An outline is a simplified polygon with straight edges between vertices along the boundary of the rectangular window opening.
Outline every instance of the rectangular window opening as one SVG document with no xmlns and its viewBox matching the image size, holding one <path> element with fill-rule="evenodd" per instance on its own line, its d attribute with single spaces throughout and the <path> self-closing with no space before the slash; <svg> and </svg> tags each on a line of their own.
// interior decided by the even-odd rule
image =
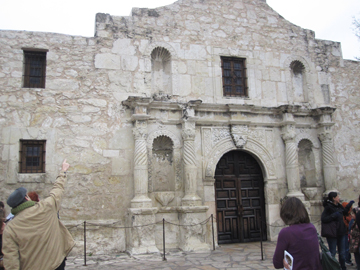
<svg viewBox="0 0 360 270">
<path fill-rule="evenodd" d="M 45 88 L 46 66 L 46 52 L 42 51 L 30 51 L 24 50 L 24 60 L 23 83 L 23 88 Z"/>
<path fill-rule="evenodd" d="M 20 140 L 20 154 L 19 169 L 19 173 L 45 173 L 45 164 L 46 144 L 46 140 Z"/>
<path fill-rule="evenodd" d="M 223 95 L 229 97 L 248 97 L 248 92 L 246 72 L 246 62 L 244 58 L 228 57 L 221 57 L 221 63 L 223 83 Z"/>
</svg>

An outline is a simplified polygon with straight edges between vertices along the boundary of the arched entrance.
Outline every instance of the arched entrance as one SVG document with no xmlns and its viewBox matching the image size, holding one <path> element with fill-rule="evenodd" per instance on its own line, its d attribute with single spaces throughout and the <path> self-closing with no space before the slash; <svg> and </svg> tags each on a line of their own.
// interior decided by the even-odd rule
<svg viewBox="0 0 360 270">
<path fill-rule="evenodd" d="M 215 178 L 216 213 L 217 217 L 218 239 L 218 244 L 260 241 L 260 227 L 262 224 L 263 240 L 266 240 L 266 235 L 264 188 L 264 180 L 260 166 L 253 156 L 246 152 L 234 150 L 227 153 L 221 157 L 216 167 Z M 260 216 L 262 221 L 260 223 Z"/>
</svg>

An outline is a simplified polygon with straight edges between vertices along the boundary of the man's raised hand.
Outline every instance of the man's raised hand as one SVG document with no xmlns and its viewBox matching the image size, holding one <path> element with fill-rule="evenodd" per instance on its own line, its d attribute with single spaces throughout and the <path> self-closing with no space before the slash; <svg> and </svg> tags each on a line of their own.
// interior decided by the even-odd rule
<svg viewBox="0 0 360 270">
<path fill-rule="evenodd" d="M 66 161 L 66 159 L 65 159 L 62 164 L 62 171 L 66 172 L 70 166 Z"/>
</svg>

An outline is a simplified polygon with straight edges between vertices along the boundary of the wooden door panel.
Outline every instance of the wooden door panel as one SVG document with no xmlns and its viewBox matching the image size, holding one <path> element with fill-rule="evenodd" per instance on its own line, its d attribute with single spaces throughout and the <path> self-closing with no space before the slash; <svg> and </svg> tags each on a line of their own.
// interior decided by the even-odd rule
<svg viewBox="0 0 360 270">
<path fill-rule="evenodd" d="M 215 189 L 217 213 L 218 231 L 218 238 L 219 244 L 226 243 L 241 242 L 260 241 L 260 216 L 265 221 L 263 183 L 262 173 L 259 165 L 255 159 L 250 155 L 244 152 L 238 151 L 233 151 L 226 154 L 220 159 L 215 172 Z M 266 240 L 265 224 L 263 222 L 264 240 Z"/>
<path fill-rule="evenodd" d="M 225 175 L 222 177 L 218 177 L 216 184 L 216 191 L 215 193 L 216 197 L 217 215 L 218 221 L 220 228 L 218 231 L 218 238 L 221 243 L 228 243 L 239 242 L 239 236 L 238 229 L 233 229 L 239 227 L 238 212 L 238 206 L 237 199 L 238 201 L 237 188 L 237 180 L 231 175 Z"/>
</svg>

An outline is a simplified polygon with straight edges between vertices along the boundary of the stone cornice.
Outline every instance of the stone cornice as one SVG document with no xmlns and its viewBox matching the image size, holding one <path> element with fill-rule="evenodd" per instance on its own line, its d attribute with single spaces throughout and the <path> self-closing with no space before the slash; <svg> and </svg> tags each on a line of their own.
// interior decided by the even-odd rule
<svg viewBox="0 0 360 270">
<path fill-rule="evenodd" d="M 146 114 L 134 114 L 131 116 L 131 120 L 133 121 L 140 120 L 146 120 L 150 119 L 150 116 Z"/>
<path fill-rule="evenodd" d="M 146 107 L 148 114 L 132 114 L 132 120 L 145 120 L 149 119 L 156 120 L 151 112 L 154 110 L 177 111 L 182 114 L 185 108 L 192 108 L 195 113 L 194 119 L 197 125 L 218 125 L 241 124 L 246 124 L 252 126 L 264 126 L 281 127 L 285 125 L 291 124 L 297 127 L 317 128 L 324 126 L 331 126 L 334 124 L 331 120 L 331 116 L 336 109 L 334 107 L 326 106 L 315 108 L 308 108 L 298 105 L 283 105 L 276 107 L 267 107 L 251 105 L 237 104 L 222 104 L 202 103 L 200 99 L 187 102 L 181 102 L 173 100 L 163 100 L 161 101 L 150 98 L 131 96 L 127 100 L 122 102 L 123 105 L 136 110 L 139 107 Z M 321 121 L 306 122 L 302 123 L 297 120 L 297 117 L 303 118 L 304 117 L 320 117 Z M 181 118 L 177 119 L 160 119 L 164 124 L 169 123 L 177 124 L 181 122 Z"/>
<path fill-rule="evenodd" d="M 122 101 L 122 105 L 123 105 L 130 108 L 135 108 L 137 106 L 148 106 L 152 101 L 152 99 L 147 97 L 141 97 L 133 96 L 129 96 L 127 100 Z"/>
</svg>

